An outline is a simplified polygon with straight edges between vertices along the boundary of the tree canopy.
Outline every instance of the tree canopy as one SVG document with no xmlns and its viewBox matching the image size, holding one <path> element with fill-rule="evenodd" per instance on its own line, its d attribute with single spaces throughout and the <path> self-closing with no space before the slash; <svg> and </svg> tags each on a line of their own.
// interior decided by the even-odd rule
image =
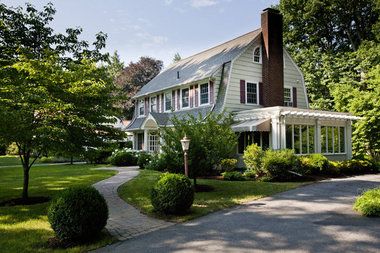
<svg viewBox="0 0 380 253">
<path fill-rule="evenodd" d="M 376 73 L 380 62 L 380 2 L 375 0 L 341 1 L 328 0 L 324 1 L 314 0 L 281 0 L 279 6 L 284 18 L 284 44 L 304 74 L 307 89 L 311 108 L 351 112 L 364 118 L 354 124 L 353 147 L 356 154 L 369 154 L 373 157 L 380 156 L 380 132 L 376 125 L 380 118 L 380 105 L 374 101 L 377 95 L 377 86 L 379 82 L 379 77 Z"/>
<path fill-rule="evenodd" d="M 102 54 L 101 50 L 105 45 L 106 35 L 102 33 L 96 34 L 96 40 L 90 49 L 89 42 L 77 39 L 81 33 L 80 28 L 66 30 L 66 34 L 56 34 L 50 26 L 55 10 L 52 4 L 46 5 L 40 12 L 28 3 L 25 8 L 19 7 L 15 9 L 0 3 L 0 46 L 1 50 L 0 73 L 0 139 L 7 143 L 16 142 L 24 171 L 23 199 L 28 199 L 29 171 L 35 160 L 44 152 L 56 151 L 79 154 L 89 147 L 99 147 L 109 140 L 121 138 L 122 133 L 112 127 L 114 117 L 120 115 L 114 105 L 118 97 L 115 93 L 115 87 L 110 74 L 106 66 L 101 66 L 100 62 L 109 58 L 107 54 Z"/>
<path fill-rule="evenodd" d="M 135 62 L 129 62 L 128 66 L 123 69 L 116 79 L 117 84 L 124 92 L 127 97 L 123 102 L 124 116 L 128 119 L 132 118 L 134 110 L 134 106 L 132 98 L 141 88 L 143 86 L 153 79 L 157 75 L 159 74 L 163 67 L 163 62 L 150 57 L 140 57 L 139 61 Z"/>
</svg>

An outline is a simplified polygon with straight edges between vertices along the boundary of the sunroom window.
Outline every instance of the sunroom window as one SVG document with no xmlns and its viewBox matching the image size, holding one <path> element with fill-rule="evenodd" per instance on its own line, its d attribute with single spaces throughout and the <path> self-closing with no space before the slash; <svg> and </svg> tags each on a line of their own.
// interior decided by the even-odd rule
<svg viewBox="0 0 380 253">
<path fill-rule="evenodd" d="M 321 126 L 321 149 L 322 153 L 328 154 L 345 153 L 345 127 L 323 126 Z"/>
<path fill-rule="evenodd" d="M 286 148 L 289 149 L 293 149 L 296 154 L 306 154 L 315 153 L 315 129 L 314 125 L 286 125 Z"/>
</svg>

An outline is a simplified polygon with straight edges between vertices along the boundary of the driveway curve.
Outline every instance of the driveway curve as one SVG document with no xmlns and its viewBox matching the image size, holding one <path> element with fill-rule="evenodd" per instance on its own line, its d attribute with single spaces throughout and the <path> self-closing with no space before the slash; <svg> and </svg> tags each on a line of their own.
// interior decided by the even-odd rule
<svg viewBox="0 0 380 253">
<path fill-rule="evenodd" d="M 111 167 L 97 168 L 101 170 L 109 170 L 118 171 L 118 174 L 114 176 L 99 182 L 93 185 L 105 198 L 109 209 L 109 218 L 107 222 L 106 229 L 115 237 L 119 240 L 124 240 L 169 226 L 175 224 L 168 222 L 152 218 L 142 214 L 139 210 L 128 204 L 118 196 L 118 187 L 137 176 L 139 173 L 139 168 L 135 166 L 133 167 Z"/>
<path fill-rule="evenodd" d="M 360 176 L 342 179 L 333 179 L 302 187 L 249 203 L 235 208 L 217 212 L 187 223 L 179 224 L 122 242 L 118 243 L 96 250 L 96 252 L 217 252 L 355 252 L 380 252 L 380 218 L 363 218 L 352 210 L 352 205 L 357 195 L 367 189 L 380 186 L 380 174 Z"/>
</svg>

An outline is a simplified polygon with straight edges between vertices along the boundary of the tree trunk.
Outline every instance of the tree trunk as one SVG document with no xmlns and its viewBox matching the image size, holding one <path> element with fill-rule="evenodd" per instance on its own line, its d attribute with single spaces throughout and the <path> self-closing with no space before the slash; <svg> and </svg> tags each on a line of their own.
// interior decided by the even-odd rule
<svg viewBox="0 0 380 253">
<path fill-rule="evenodd" d="M 24 177 L 23 184 L 22 199 L 25 200 L 29 199 L 28 198 L 28 194 L 29 178 L 29 171 L 30 169 L 28 164 L 24 164 L 26 165 L 23 165 L 23 173 Z"/>
<path fill-rule="evenodd" d="M 73 156 L 71 156 L 70 163 L 72 166 L 73 164 Z"/>
<path fill-rule="evenodd" d="M 196 187 L 197 183 L 196 185 L 196 177 L 194 177 L 193 180 L 194 187 Z"/>
</svg>

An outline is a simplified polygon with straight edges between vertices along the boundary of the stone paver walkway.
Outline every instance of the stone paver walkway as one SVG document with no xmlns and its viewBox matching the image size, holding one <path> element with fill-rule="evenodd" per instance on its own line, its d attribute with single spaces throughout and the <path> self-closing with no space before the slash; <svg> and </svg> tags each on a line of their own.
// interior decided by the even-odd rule
<svg viewBox="0 0 380 253">
<path fill-rule="evenodd" d="M 119 240 L 124 240 L 132 238 L 136 236 L 160 229 L 166 227 L 173 225 L 174 223 L 167 222 L 149 217 L 139 212 L 139 210 L 128 204 L 118 196 L 117 190 L 119 186 L 135 177 L 139 174 L 138 167 L 108 167 L 106 168 L 99 168 L 103 170 L 116 170 L 120 173 L 112 177 L 96 183 L 94 186 L 105 198 L 107 202 L 109 210 L 109 218 L 106 227 L 110 234 L 117 238 Z"/>
</svg>

